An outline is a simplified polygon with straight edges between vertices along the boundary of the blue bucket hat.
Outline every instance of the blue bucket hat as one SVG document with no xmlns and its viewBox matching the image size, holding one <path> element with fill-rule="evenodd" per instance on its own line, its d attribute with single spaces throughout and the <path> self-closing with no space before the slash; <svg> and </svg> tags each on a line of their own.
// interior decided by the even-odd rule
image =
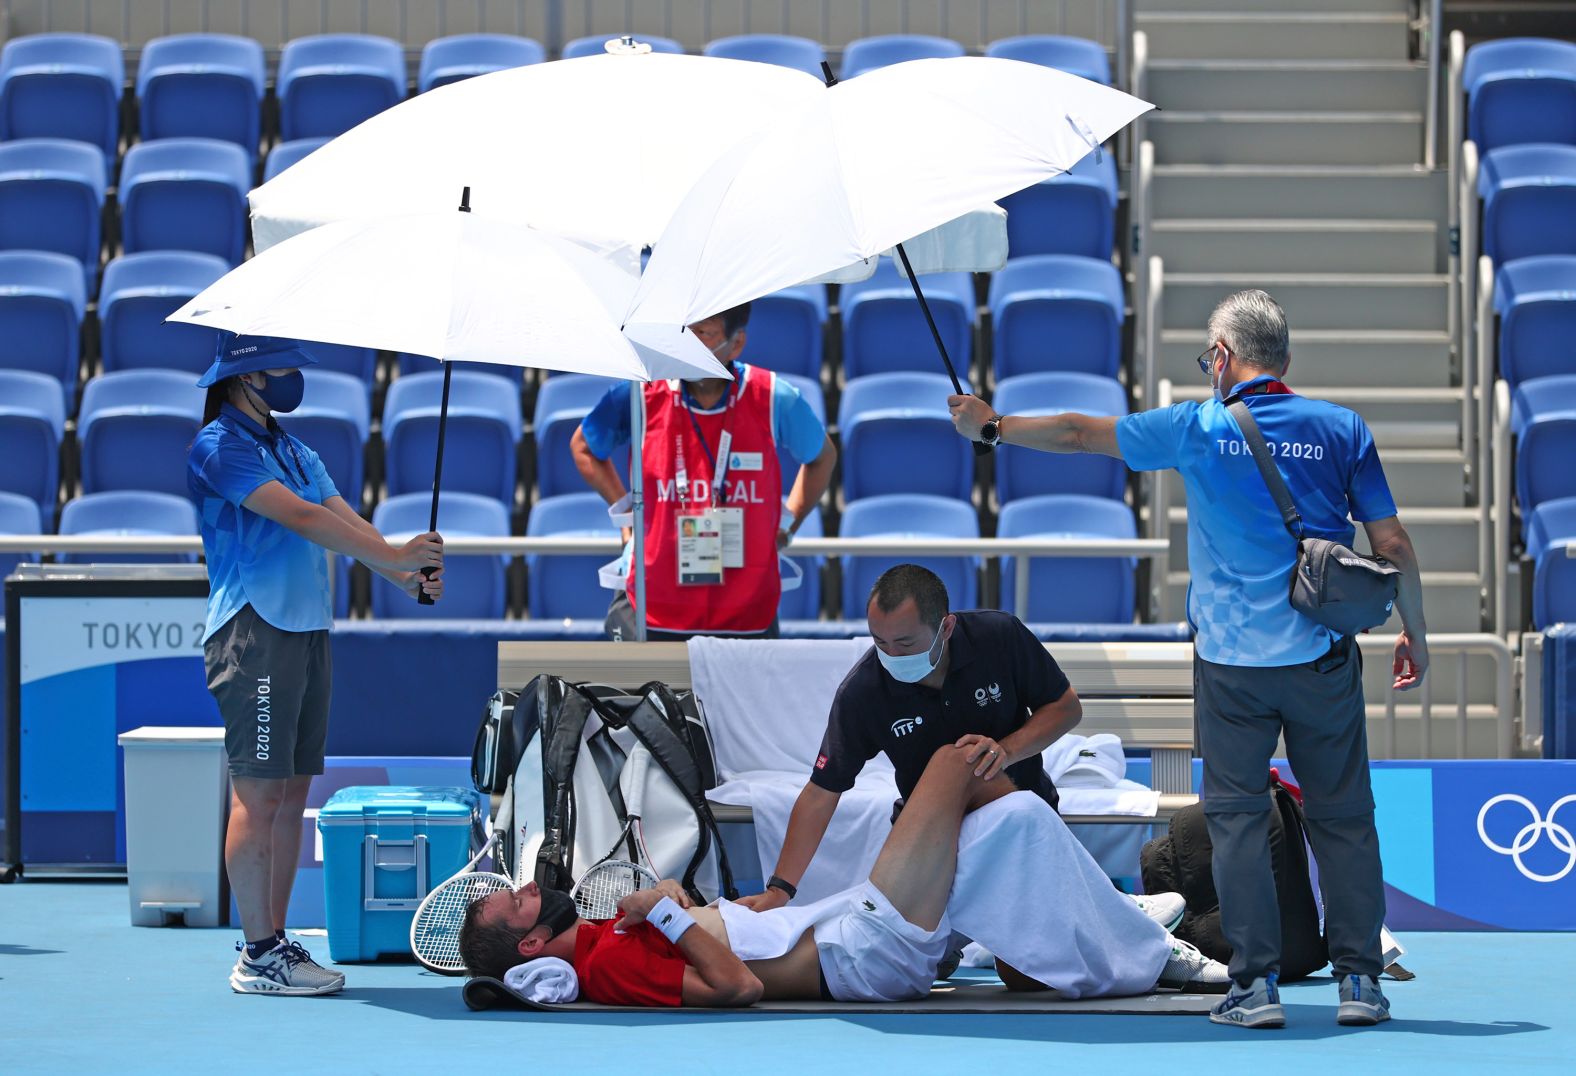
<svg viewBox="0 0 1576 1076">
<path fill-rule="evenodd" d="M 197 383 L 197 387 L 208 387 L 230 376 L 272 369 L 296 368 L 316 364 L 317 360 L 297 340 L 267 336 L 236 335 L 222 338 L 217 346 L 215 360 Z"/>
</svg>

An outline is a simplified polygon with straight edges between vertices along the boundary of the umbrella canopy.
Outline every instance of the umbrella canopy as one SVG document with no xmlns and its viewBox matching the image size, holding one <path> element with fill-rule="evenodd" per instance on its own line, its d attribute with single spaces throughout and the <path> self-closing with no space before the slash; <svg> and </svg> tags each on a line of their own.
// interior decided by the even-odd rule
<svg viewBox="0 0 1576 1076">
<path fill-rule="evenodd" d="M 609 237 L 639 249 L 655 241 L 681 198 L 710 165 L 769 118 L 822 92 L 821 81 L 804 72 L 768 64 L 644 51 L 637 44 L 625 51 L 499 71 L 431 90 L 376 115 L 251 192 L 254 242 L 259 252 L 294 234 L 331 221 L 411 212 L 411 207 L 446 205 L 464 184 L 475 189 L 474 215 L 523 222 L 559 234 Z"/>
<path fill-rule="evenodd" d="M 683 324 L 880 253 L 981 206 L 1064 171 L 1152 105 L 1119 91 L 1040 65 L 982 57 L 918 60 L 882 68 L 822 91 L 821 98 L 780 119 L 718 159 L 680 204 L 654 248 L 630 316 L 631 321 Z"/>
<path fill-rule="evenodd" d="M 633 380 L 730 376 L 712 354 L 683 327 L 631 324 L 621 333 L 618 317 L 628 305 L 637 281 L 632 272 L 583 244 L 522 225 L 451 212 L 346 221 L 313 229 L 266 251 L 227 274 L 172 314 L 169 319 L 247 334 L 279 336 L 426 355 L 443 360 L 461 360 L 586 373 Z"/>
</svg>

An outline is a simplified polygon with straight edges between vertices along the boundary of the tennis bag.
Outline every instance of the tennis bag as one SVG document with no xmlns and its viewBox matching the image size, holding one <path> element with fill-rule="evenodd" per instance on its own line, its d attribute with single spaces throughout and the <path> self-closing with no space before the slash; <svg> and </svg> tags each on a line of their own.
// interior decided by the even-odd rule
<svg viewBox="0 0 1576 1076">
<path fill-rule="evenodd" d="M 1176 812 L 1171 821 L 1168 835 L 1147 842 L 1140 854 L 1141 875 L 1146 893 L 1180 892 L 1188 906 L 1182 922 L 1172 934 L 1197 946 L 1208 957 L 1228 964 L 1233 952 L 1221 929 L 1219 900 L 1212 876 L 1212 848 L 1202 804 L 1193 804 Z M 1280 903 L 1282 943 L 1280 981 L 1289 982 L 1312 975 L 1328 963 L 1328 952 L 1311 878 L 1302 808 L 1293 794 L 1272 774 L 1273 810 L 1270 821 L 1270 853 Z"/>
<path fill-rule="evenodd" d="M 697 699 L 689 691 L 676 693 L 660 682 L 650 682 L 634 692 L 604 685 L 574 683 L 544 673 L 521 690 L 514 706 L 516 716 L 524 705 L 533 711 L 528 719 L 513 718 L 513 727 L 536 729 L 522 745 L 507 792 L 514 812 L 504 851 L 517 879 L 532 875 L 540 885 L 567 891 L 584 871 L 603 858 L 634 858 L 632 849 L 615 847 L 626 821 L 625 796 L 629 794 L 628 756 L 637 743 L 644 746 L 654 764 L 645 768 L 643 825 L 652 868 L 661 876 L 676 878 L 697 899 L 736 893 L 717 825 L 704 793 L 717 784 L 714 755 Z M 485 728 L 477 743 L 485 746 Z"/>
<path fill-rule="evenodd" d="M 1291 578 L 1289 601 L 1294 609 L 1318 623 L 1343 635 L 1354 635 L 1383 624 L 1389 618 L 1398 594 L 1401 572 L 1382 557 L 1369 557 L 1335 541 L 1304 535 L 1302 518 L 1247 405 L 1234 396 L 1227 406 L 1236 419 L 1262 477 L 1281 514 L 1284 527 L 1298 543 L 1297 563 Z"/>
</svg>

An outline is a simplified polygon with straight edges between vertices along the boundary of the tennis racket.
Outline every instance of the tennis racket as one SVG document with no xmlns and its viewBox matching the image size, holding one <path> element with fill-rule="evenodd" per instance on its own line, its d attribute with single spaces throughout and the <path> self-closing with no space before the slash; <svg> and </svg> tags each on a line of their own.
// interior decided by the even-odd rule
<svg viewBox="0 0 1576 1076">
<path fill-rule="evenodd" d="M 471 903 L 500 891 L 514 889 L 511 879 L 501 874 L 475 871 L 476 867 L 487 854 L 498 850 L 502 842 L 502 831 L 495 829 L 492 840 L 458 873 L 441 883 L 424 898 L 413 919 L 410 931 L 411 950 L 418 960 L 426 969 L 443 974 L 454 975 L 463 973 L 465 969 L 459 950 L 460 929 L 467 909 Z"/>
<path fill-rule="evenodd" d="M 643 801 L 650 756 L 644 745 L 636 744 L 627 763 L 630 776 L 629 791 L 626 801 L 626 823 L 610 851 L 578 880 L 572 895 L 580 915 L 587 919 L 602 920 L 617 916 L 619 901 L 635 891 L 655 886 L 659 880 L 651 865 L 643 837 L 642 821 Z M 626 849 L 631 859 L 618 858 Z"/>
</svg>

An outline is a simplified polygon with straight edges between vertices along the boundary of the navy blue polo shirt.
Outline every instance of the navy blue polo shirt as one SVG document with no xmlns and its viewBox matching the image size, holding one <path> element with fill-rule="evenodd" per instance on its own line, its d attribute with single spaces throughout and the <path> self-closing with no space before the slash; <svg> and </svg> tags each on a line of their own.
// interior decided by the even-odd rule
<svg viewBox="0 0 1576 1076">
<path fill-rule="evenodd" d="M 810 779 L 817 786 L 837 794 L 849 790 L 867 761 L 884 752 L 893 764 L 900 796 L 909 797 L 934 752 L 968 734 L 983 734 L 997 741 L 1023 727 L 1031 711 L 1060 699 L 1070 687 L 1068 679 L 1040 641 L 1015 616 L 996 610 L 957 612 L 958 622 L 947 645 L 951 660 L 940 690 L 897 681 L 883 669 L 874 646 L 858 661 L 841 684 L 833 702 L 827 728 Z M 1005 769 L 1017 788 L 1036 792 L 1055 809 L 1059 798 L 1038 754 Z"/>
</svg>

